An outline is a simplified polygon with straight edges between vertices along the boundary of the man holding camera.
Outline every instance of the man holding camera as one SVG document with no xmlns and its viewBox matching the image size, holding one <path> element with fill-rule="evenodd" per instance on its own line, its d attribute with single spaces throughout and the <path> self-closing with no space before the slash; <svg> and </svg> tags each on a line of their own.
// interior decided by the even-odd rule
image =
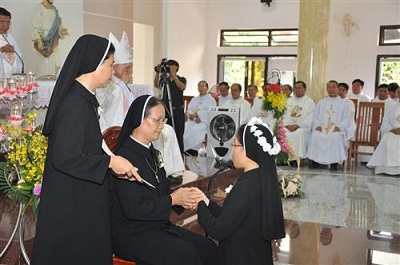
<svg viewBox="0 0 400 265">
<path fill-rule="evenodd" d="M 187 81 L 185 77 L 178 76 L 177 73 L 179 69 L 179 63 L 176 61 L 171 59 L 169 60 L 163 59 L 162 63 L 155 67 L 156 74 L 154 80 L 154 86 L 160 89 L 162 94 L 161 96 L 167 108 L 168 112 L 168 124 L 173 126 L 178 142 L 181 153 L 183 153 L 184 149 L 183 143 L 184 123 L 185 122 L 184 115 L 184 108 L 183 91 L 185 90 Z M 159 78 L 161 73 L 161 79 Z"/>
</svg>

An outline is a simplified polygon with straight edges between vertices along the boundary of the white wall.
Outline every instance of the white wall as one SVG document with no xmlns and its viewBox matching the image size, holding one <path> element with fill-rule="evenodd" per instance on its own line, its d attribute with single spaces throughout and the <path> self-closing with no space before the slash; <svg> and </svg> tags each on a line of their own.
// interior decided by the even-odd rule
<svg viewBox="0 0 400 265">
<path fill-rule="evenodd" d="M 22 51 L 25 64 L 25 72 L 32 70 L 34 65 L 33 56 L 34 52 L 33 45 L 31 38 L 30 24 L 33 7 L 41 2 L 40 0 L 34 1 L 24 0 L 26 1 L 4 0 L 0 2 L 0 6 L 6 8 L 12 15 L 12 20 L 11 33 L 18 43 Z M 79 36 L 83 35 L 83 7 L 82 0 L 76 0 L 72 1 L 64 0 L 56 0 L 54 3 L 59 11 L 59 14 L 62 19 L 64 27 L 68 28 L 70 35 L 60 41 L 59 47 L 61 60 L 64 61 L 68 53 Z"/>
<path fill-rule="evenodd" d="M 375 87 L 376 58 L 378 54 L 400 54 L 400 46 L 378 46 L 379 40 L 379 30 L 381 25 L 391 25 L 400 24 L 400 0 L 394 0 L 365 1 L 357 0 L 349 1 L 335 0 L 331 0 L 331 13 L 329 39 L 329 44 L 327 72 L 327 79 L 334 79 L 340 82 L 346 82 L 350 85 L 353 79 L 360 78 L 365 82 L 364 89 L 367 94 L 372 97 L 374 96 Z M 341 21 L 344 14 L 350 14 L 356 26 L 352 28 L 350 36 L 347 37 L 344 33 Z"/>
<path fill-rule="evenodd" d="M 208 1 L 199 1 L 190 0 L 186 1 L 174 1 L 168 2 L 167 13 L 167 34 L 166 46 L 168 58 L 178 60 L 180 67 L 178 74 L 187 78 L 188 82 L 185 94 L 192 95 L 197 95 L 197 84 L 201 79 L 210 80 L 205 74 L 205 70 L 211 66 L 211 62 L 207 60 L 206 48 L 207 46 L 207 36 L 211 34 L 208 30 L 209 16 L 209 5 Z"/>
</svg>

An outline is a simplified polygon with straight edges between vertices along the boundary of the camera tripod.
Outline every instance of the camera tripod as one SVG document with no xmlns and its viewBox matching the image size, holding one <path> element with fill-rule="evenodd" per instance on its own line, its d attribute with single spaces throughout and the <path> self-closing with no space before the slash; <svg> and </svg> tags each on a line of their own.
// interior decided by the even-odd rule
<svg viewBox="0 0 400 265">
<path fill-rule="evenodd" d="M 171 118 L 171 124 L 175 131 L 175 123 L 171 97 L 170 88 L 168 80 L 169 74 L 167 73 L 162 72 L 160 78 L 159 82 L 159 86 L 161 90 L 161 97 L 164 102 L 165 103 L 167 108 L 167 112 Z"/>
</svg>

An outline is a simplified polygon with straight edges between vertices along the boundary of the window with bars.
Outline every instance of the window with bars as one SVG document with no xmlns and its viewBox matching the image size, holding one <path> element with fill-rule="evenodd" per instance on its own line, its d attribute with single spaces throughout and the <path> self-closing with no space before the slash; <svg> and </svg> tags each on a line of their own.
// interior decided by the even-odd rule
<svg viewBox="0 0 400 265">
<path fill-rule="evenodd" d="M 241 30 L 221 30 L 220 47 L 262 47 L 285 46 L 297 46 L 298 42 L 298 29 L 292 28 L 294 29 L 263 29 Z"/>
</svg>

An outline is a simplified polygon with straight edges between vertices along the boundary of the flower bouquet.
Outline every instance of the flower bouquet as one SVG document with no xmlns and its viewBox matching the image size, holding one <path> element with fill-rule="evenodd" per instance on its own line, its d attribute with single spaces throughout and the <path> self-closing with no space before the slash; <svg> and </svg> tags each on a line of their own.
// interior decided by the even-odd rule
<svg viewBox="0 0 400 265">
<path fill-rule="evenodd" d="M 276 135 L 278 142 L 281 147 L 281 151 L 276 156 L 276 162 L 279 164 L 284 164 L 288 163 L 289 159 L 295 156 L 292 148 L 286 137 L 286 132 L 284 129 L 283 119 L 283 115 L 286 109 L 286 104 L 287 96 L 281 90 L 279 84 L 268 84 L 264 89 L 264 93 L 263 110 L 268 112 L 272 112 L 275 120 L 276 120 L 275 125 L 273 129 L 274 135 Z"/>
<path fill-rule="evenodd" d="M 35 215 L 37 214 L 37 207 L 39 202 L 39 198 L 47 150 L 47 138 L 41 132 L 41 128 L 34 126 L 35 118 L 37 114 L 32 112 L 27 115 L 22 126 L 15 126 L 9 121 L 2 125 L 2 130 L 7 132 L 9 136 L 4 138 L 2 145 L 7 144 L 6 161 L 0 163 L 0 190 L 12 199 L 25 205 L 25 209 L 32 204 Z"/>
<path fill-rule="evenodd" d="M 300 197 L 301 198 L 305 196 L 305 194 L 301 189 L 302 180 L 300 176 L 297 173 L 293 174 L 286 174 L 282 172 L 278 172 L 278 178 L 281 197 L 286 198 Z"/>
</svg>

